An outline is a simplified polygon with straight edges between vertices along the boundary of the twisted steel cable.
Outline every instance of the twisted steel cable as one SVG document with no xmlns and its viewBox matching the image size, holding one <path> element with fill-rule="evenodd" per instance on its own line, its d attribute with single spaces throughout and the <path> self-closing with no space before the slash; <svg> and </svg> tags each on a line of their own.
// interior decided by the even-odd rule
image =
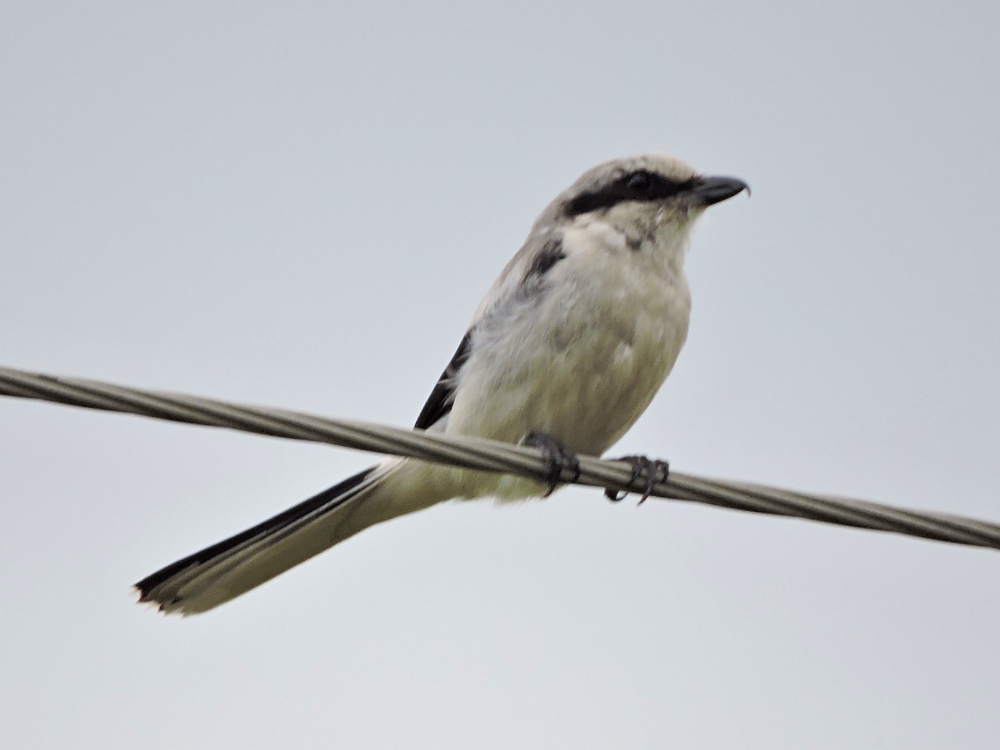
<svg viewBox="0 0 1000 750">
<path fill-rule="evenodd" d="M 544 482 L 548 471 L 539 450 L 492 440 L 401 429 L 362 422 L 330 419 L 276 408 L 243 405 L 193 396 L 136 389 L 91 380 L 57 377 L 0 367 L 0 395 L 43 400 L 81 407 L 134 414 L 166 420 L 226 428 L 291 439 L 326 443 L 371 452 L 403 456 L 465 468 L 515 474 Z M 666 480 L 654 483 L 649 496 L 708 504 L 736 510 L 803 518 L 822 522 L 896 533 L 959 544 L 1000 549 L 1000 525 L 942 513 L 914 511 L 860 500 L 807 494 L 749 483 L 704 478 L 671 470 Z M 579 477 L 565 469 L 560 481 L 623 491 L 645 491 L 645 480 L 634 478 L 631 463 L 579 456 Z"/>
</svg>

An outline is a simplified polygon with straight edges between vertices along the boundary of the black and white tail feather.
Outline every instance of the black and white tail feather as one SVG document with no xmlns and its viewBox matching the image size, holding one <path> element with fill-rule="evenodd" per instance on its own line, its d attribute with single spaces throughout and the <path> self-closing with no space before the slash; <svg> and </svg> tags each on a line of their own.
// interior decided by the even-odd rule
<svg viewBox="0 0 1000 750">
<path fill-rule="evenodd" d="M 698 176 L 688 165 L 670 157 L 654 154 L 619 159 L 589 170 L 545 209 L 533 226 L 523 247 L 510 261 L 483 300 L 468 331 L 417 419 L 417 428 L 517 442 L 540 435 L 569 453 L 600 455 L 618 440 L 642 413 L 670 371 L 686 337 L 691 298 L 682 269 L 689 230 L 703 209 L 748 188 L 735 178 Z M 370 526 L 449 499 L 491 496 L 509 500 L 546 494 L 546 486 L 522 478 L 456 469 L 397 458 L 388 459 L 249 529 L 165 567 L 136 584 L 140 600 L 169 613 L 194 614 L 211 609 L 246 592 Z"/>
<path fill-rule="evenodd" d="M 254 527 L 171 564 L 135 584 L 141 601 L 154 603 L 163 612 L 181 611 L 184 615 L 202 612 L 255 587 L 355 533 L 351 520 L 362 506 L 354 502 L 372 490 L 387 472 L 373 466 Z"/>
</svg>

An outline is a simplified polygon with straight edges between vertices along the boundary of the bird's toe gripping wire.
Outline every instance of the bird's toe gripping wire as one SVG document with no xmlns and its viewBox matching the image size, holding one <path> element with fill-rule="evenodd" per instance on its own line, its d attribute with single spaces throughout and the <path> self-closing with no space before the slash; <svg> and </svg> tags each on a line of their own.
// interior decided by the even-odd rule
<svg viewBox="0 0 1000 750">
<path fill-rule="evenodd" d="M 522 441 L 524 446 L 538 448 L 542 453 L 545 464 L 545 481 L 548 487 L 544 497 L 551 495 L 556 488 L 564 470 L 573 472 L 572 482 L 578 480 L 581 473 L 579 461 L 573 452 L 568 449 L 562 442 L 545 433 L 537 432 L 532 432 Z"/>
<path fill-rule="evenodd" d="M 652 460 L 642 455 L 627 455 L 614 460 L 626 462 L 632 466 L 632 472 L 628 484 L 630 488 L 637 482 L 641 482 L 643 493 L 638 504 L 642 504 L 650 495 L 655 485 L 659 482 L 665 482 L 669 476 L 669 463 L 660 459 Z M 605 492 L 605 496 L 613 502 L 618 502 L 625 498 L 629 493 L 628 491 L 622 492 L 608 488 Z"/>
</svg>

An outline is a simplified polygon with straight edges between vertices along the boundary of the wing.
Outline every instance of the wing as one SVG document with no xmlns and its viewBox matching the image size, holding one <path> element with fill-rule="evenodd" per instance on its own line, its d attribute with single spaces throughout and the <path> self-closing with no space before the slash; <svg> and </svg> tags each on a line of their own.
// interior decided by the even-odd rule
<svg viewBox="0 0 1000 750">
<path fill-rule="evenodd" d="M 537 292 L 535 288 L 551 268 L 566 256 L 563 246 L 561 235 L 546 231 L 540 239 L 532 235 L 521 249 L 508 264 L 484 298 L 474 316 L 473 321 L 450 362 L 443 372 L 419 415 L 415 425 L 415 429 L 428 429 L 450 413 L 454 400 L 458 374 L 472 353 L 472 332 L 487 319 L 496 316 L 502 316 L 504 309 L 509 303 L 520 300 Z"/>
</svg>

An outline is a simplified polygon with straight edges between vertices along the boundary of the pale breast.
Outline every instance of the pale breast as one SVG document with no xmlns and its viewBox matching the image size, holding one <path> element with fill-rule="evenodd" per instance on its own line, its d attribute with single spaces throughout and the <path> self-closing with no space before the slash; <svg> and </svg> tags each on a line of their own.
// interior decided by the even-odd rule
<svg viewBox="0 0 1000 750">
<path fill-rule="evenodd" d="M 625 433 L 650 402 L 671 369 L 686 336 L 690 301 L 684 275 L 664 273 L 662 266 L 633 251 L 592 241 L 575 243 L 566 258 L 553 267 L 542 293 L 502 311 L 502 317 L 484 321 L 473 333 L 473 354 L 462 371 L 447 431 L 517 442 L 533 431 L 549 433 L 576 452 L 599 455 Z"/>
</svg>

